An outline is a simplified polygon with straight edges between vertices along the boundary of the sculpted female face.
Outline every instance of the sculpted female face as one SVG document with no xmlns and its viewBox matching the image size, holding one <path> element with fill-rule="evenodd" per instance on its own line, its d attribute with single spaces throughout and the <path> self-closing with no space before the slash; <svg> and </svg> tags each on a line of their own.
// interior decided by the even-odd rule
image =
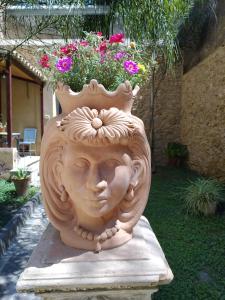
<svg viewBox="0 0 225 300">
<path fill-rule="evenodd" d="M 105 215 L 112 211 L 119 204 L 126 194 L 130 183 L 134 181 L 136 173 L 135 166 L 137 167 L 137 161 L 132 161 L 128 147 L 120 145 L 112 145 L 101 147 L 86 146 L 86 145 L 74 143 L 70 143 L 65 146 L 63 153 L 63 165 L 61 175 L 62 182 L 74 205 L 75 209 L 78 208 L 84 212 L 87 216 L 96 217 L 100 217 Z"/>
<path fill-rule="evenodd" d="M 103 249 L 110 249 L 123 244 L 132 238 L 132 230 L 143 212 L 148 196 L 150 177 L 150 153 L 144 131 L 143 123 L 135 117 L 114 107 L 107 109 L 98 110 L 85 107 L 78 107 L 64 117 L 60 116 L 49 124 L 48 128 L 45 132 L 45 137 L 42 142 L 42 157 L 41 161 L 42 189 L 46 210 L 52 223 L 59 231 L 62 240 L 66 245 L 81 249 L 99 251 Z"/>
</svg>

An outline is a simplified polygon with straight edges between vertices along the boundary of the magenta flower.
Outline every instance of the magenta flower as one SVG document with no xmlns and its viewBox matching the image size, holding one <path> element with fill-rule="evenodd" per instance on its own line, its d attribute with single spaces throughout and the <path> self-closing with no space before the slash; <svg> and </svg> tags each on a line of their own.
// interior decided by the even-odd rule
<svg viewBox="0 0 225 300">
<path fill-rule="evenodd" d="M 56 64 L 56 68 L 62 73 L 68 72 L 71 68 L 72 64 L 72 58 L 70 57 L 62 57 L 64 58 L 59 58 L 59 59 Z"/>
<path fill-rule="evenodd" d="M 124 34 L 122 33 L 117 33 L 119 34 L 115 34 L 111 36 L 109 40 L 110 44 L 117 43 L 123 43 L 124 39 Z"/>
<path fill-rule="evenodd" d="M 133 61 L 129 60 L 131 61 L 125 61 L 124 64 L 124 68 L 130 75 L 134 75 L 134 74 L 138 73 L 139 69 L 138 64 Z"/>
<path fill-rule="evenodd" d="M 89 42 L 85 40 L 81 41 L 80 40 L 80 45 L 84 47 L 85 47 L 89 46 Z"/>
<path fill-rule="evenodd" d="M 118 52 L 114 55 L 114 59 L 116 60 L 120 60 L 127 55 L 126 54 L 125 52 L 124 52 Z"/>
</svg>

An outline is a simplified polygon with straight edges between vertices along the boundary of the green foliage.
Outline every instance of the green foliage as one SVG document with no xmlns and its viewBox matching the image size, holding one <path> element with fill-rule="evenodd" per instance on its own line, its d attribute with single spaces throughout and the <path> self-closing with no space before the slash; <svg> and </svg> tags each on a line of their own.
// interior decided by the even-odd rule
<svg viewBox="0 0 225 300">
<path fill-rule="evenodd" d="M 45 51 L 45 55 L 43 57 L 47 54 L 49 58 L 49 65 L 47 68 L 44 61 L 43 66 L 47 77 L 52 80 L 54 86 L 59 81 L 70 86 L 73 91 L 80 91 L 83 87 L 84 84 L 89 84 L 91 79 L 95 79 L 107 89 L 110 90 L 115 90 L 119 84 L 129 80 L 133 88 L 137 84 L 141 86 L 146 82 L 149 76 L 151 60 L 149 60 L 149 56 L 147 50 L 141 45 L 135 45 L 133 48 L 128 46 L 124 43 L 111 43 L 102 36 L 98 36 L 97 34 L 85 32 L 85 40 L 81 41 L 75 41 L 72 46 L 77 49 L 68 55 L 62 52 L 62 46 L 55 48 L 50 52 Z M 72 66 L 69 71 L 61 72 L 56 67 L 57 62 L 63 57 L 68 57 L 68 56 L 72 58 Z M 124 61 L 131 61 L 131 60 L 140 65 L 138 73 L 130 74 L 124 67 Z M 115 59 L 115 55 L 121 52 L 124 56 L 119 59 Z M 82 46 L 81 42 L 87 42 L 89 45 Z M 63 49 L 70 47 L 71 44 L 66 44 Z M 105 44 L 105 50 L 100 50 Z"/>
<path fill-rule="evenodd" d="M 26 195 L 27 196 L 17 197 L 14 184 L 5 180 L 1 179 L 0 180 L 0 204 L 6 204 L 4 205 L 11 204 L 16 204 L 14 203 L 20 204 L 18 203 L 22 204 L 25 202 L 37 193 L 38 189 L 37 187 L 31 186 L 30 186 Z"/>
<path fill-rule="evenodd" d="M 149 1 L 143 0 L 118 0 L 112 2 L 111 14 L 114 19 L 119 15 L 122 17 L 126 32 L 132 39 L 139 40 L 143 40 L 150 43 L 152 49 L 156 54 L 156 56 L 163 56 L 169 68 L 176 62 L 179 55 L 179 52 L 177 44 L 177 36 L 180 26 L 184 22 L 195 3 L 204 2 L 206 1 L 188 0 L 167 0 L 157 1 L 153 0 Z"/>
<path fill-rule="evenodd" d="M 187 146 L 180 143 L 170 142 L 170 144 L 169 142 L 165 151 L 169 158 L 186 158 L 188 155 L 188 151 Z"/>
<path fill-rule="evenodd" d="M 190 182 L 189 186 L 185 187 L 180 190 L 180 196 L 184 201 L 187 213 L 196 214 L 201 214 L 206 216 L 215 213 L 216 206 L 220 202 L 225 201 L 224 187 L 221 183 L 214 179 L 199 178 L 194 181 Z"/>
<path fill-rule="evenodd" d="M 11 174 L 10 178 L 13 179 L 19 180 L 28 179 L 30 177 L 31 173 L 31 172 L 26 169 L 20 168 L 16 170 L 11 172 Z"/>
<path fill-rule="evenodd" d="M 183 199 L 171 194 L 177 187 L 187 187 L 187 181 L 197 179 L 198 175 L 186 169 L 167 168 L 157 168 L 157 172 L 152 176 L 152 183 L 149 200 L 144 214 L 148 219 L 159 241 L 174 275 L 174 280 L 169 284 L 164 286 L 160 286 L 159 291 L 153 295 L 153 300 L 163 300 L 167 299 L 176 300 L 214 300 L 223 299 L 225 294 L 225 287 L 223 278 L 225 278 L 224 257 L 225 241 L 224 237 L 225 227 L 225 214 L 219 215 L 209 218 L 193 215 L 188 215 L 184 213 L 183 206 Z M 209 278 L 205 280 L 200 277 L 202 272 L 207 273 Z"/>
<path fill-rule="evenodd" d="M 125 28 L 126 35 L 137 41 L 144 41 L 149 44 L 155 57 L 164 57 L 167 66 L 170 67 L 175 63 L 179 55 L 177 43 L 177 35 L 181 26 L 188 18 L 190 12 L 194 5 L 200 3 L 200 10 L 202 4 L 209 2 L 209 0 L 102 0 L 95 0 L 91 1 L 81 0 L 67 1 L 58 0 L 54 1 L 47 1 L 48 10 L 49 14 L 45 16 L 26 16 L 18 18 L 14 17 L 8 17 L 15 30 L 11 30 L 15 39 L 15 32 L 18 34 L 17 38 L 24 39 L 21 43 L 15 46 L 12 51 L 25 42 L 34 37 L 42 38 L 41 34 L 46 33 L 50 35 L 62 37 L 66 40 L 70 38 L 82 37 L 82 31 L 101 31 L 108 36 L 110 26 L 118 21 L 118 18 L 122 20 Z M 76 14 L 76 10 L 72 10 L 72 5 L 82 7 L 89 4 L 104 5 L 109 5 L 109 14 L 99 16 L 95 15 L 82 16 Z M 50 13 L 54 10 L 55 5 L 69 5 L 70 8 L 66 10 L 64 16 L 56 16 Z M 39 1 L 31 1 L 26 1 L 26 5 L 37 5 Z M 18 27 L 26 27 L 25 36 L 23 30 L 22 34 L 18 31 Z M 7 5 L 13 4 L 14 1 L 3 1 L 3 7 Z M 10 38 L 10 33 L 7 32 L 8 38 Z M 71 10 L 74 12 L 72 15 Z"/>
<path fill-rule="evenodd" d="M 13 197 L 15 197 L 15 188 L 13 183 L 10 183 L 4 180 L 0 180 L 0 203 L 2 203 L 6 202 L 12 198 Z"/>
<path fill-rule="evenodd" d="M 7 180 L 0 179 L 0 228 L 6 224 L 13 216 L 16 211 L 32 197 L 38 192 L 38 188 L 33 186 L 30 186 L 26 195 L 21 197 L 18 197 L 16 193 L 14 184 L 6 181 Z"/>
<path fill-rule="evenodd" d="M 180 28 L 178 36 L 179 42 L 179 46 L 183 49 L 187 48 L 187 51 L 200 49 L 203 45 L 208 33 L 209 26 L 211 23 L 211 27 L 217 21 L 215 9 L 216 5 L 216 0 L 206 0 L 208 1 L 197 2 L 195 6 L 191 9 L 189 17 L 183 23 Z"/>
</svg>

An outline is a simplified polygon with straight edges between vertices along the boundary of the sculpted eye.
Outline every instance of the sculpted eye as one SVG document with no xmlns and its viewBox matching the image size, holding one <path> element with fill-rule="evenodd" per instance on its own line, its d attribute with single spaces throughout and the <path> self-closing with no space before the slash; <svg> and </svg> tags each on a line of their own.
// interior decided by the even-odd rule
<svg viewBox="0 0 225 300">
<path fill-rule="evenodd" d="M 84 159 L 80 158 L 81 159 L 77 159 L 74 163 L 75 166 L 79 168 L 87 168 L 89 165 L 88 161 Z"/>
<path fill-rule="evenodd" d="M 113 168 L 117 167 L 117 166 L 121 165 L 121 162 L 117 160 L 113 159 L 109 159 L 111 160 L 104 161 L 106 162 L 104 163 L 106 167 Z"/>
</svg>

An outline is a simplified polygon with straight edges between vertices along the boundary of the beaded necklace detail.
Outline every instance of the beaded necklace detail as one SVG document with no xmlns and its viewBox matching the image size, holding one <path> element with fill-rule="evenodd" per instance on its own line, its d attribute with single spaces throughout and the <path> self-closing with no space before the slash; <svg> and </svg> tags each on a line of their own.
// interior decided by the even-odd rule
<svg viewBox="0 0 225 300">
<path fill-rule="evenodd" d="M 101 234 L 95 234 L 84 229 L 78 225 L 77 224 L 74 228 L 74 230 L 82 239 L 92 241 L 96 241 L 96 245 L 95 252 L 97 252 L 101 251 L 101 243 L 111 238 L 120 230 L 120 227 L 117 220 L 116 223 L 113 227 L 105 229 Z"/>
</svg>

